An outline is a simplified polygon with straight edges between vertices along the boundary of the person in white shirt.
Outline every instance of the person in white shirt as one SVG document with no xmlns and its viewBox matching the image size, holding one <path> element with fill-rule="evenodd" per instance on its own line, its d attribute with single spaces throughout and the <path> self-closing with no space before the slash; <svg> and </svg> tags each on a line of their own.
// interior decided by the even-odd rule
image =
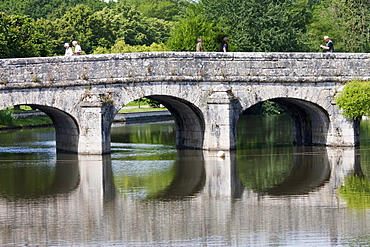
<svg viewBox="0 0 370 247">
<path fill-rule="evenodd" d="M 77 41 L 73 41 L 72 44 L 75 48 L 73 54 L 77 55 L 81 55 L 82 51 L 81 47 L 82 46 L 78 45 Z"/>
<path fill-rule="evenodd" d="M 72 56 L 73 54 L 73 52 L 71 48 L 70 48 L 68 43 L 65 43 L 64 46 L 66 50 L 65 51 L 65 56 Z"/>
</svg>

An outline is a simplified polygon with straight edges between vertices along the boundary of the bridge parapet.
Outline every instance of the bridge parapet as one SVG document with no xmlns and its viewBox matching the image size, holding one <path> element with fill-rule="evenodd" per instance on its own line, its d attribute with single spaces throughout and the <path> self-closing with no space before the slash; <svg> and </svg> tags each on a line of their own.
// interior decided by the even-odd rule
<svg viewBox="0 0 370 247">
<path fill-rule="evenodd" d="M 4 59 L 0 60 L 0 89 L 18 88 L 51 87 L 101 84 L 110 83 L 128 83 L 176 81 L 240 82 L 341 82 L 356 79 L 370 79 L 370 54 L 342 53 L 225 53 L 207 52 L 203 53 L 185 52 L 151 52 L 144 53 L 109 54 L 65 57 L 51 57 Z"/>
</svg>

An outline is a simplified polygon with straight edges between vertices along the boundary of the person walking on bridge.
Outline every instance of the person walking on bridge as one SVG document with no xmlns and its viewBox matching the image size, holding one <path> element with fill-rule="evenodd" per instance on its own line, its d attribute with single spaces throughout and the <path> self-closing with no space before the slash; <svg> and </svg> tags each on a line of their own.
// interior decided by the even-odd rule
<svg viewBox="0 0 370 247">
<path fill-rule="evenodd" d="M 204 52 L 204 47 L 203 49 L 202 42 L 203 42 L 201 38 L 196 39 L 198 40 L 197 46 L 196 47 L 196 51 L 199 52 Z"/>
<path fill-rule="evenodd" d="M 73 55 L 73 51 L 72 50 L 69 46 L 69 43 L 65 43 L 64 46 L 66 50 L 65 51 L 65 56 L 72 56 Z"/>
<path fill-rule="evenodd" d="M 224 37 L 222 42 L 221 43 L 219 48 L 219 52 L 228 52 L 228 41 L 229 41 L 228 37 Z"/>
<path fill-rule="evenodd" d="M 72 44 L 75 48 L 73 54 L 76 55 L 80 55 L 82 54 L 82 50 L 80 44 L 79 46 L 77 41 L 73 41 Z"/>
<path fill-rule="evenodd" d="M 320 45 L 321 48 L 324 49 L 323 52 L 332 52 L 330 53 L 334 52 L 334 45 L 332 41 L 332 40 L 329 39 L 329 36 L 324 36 L 324 40 L 326 43 L 325 47 L 324 45 Z"/>
</svg>

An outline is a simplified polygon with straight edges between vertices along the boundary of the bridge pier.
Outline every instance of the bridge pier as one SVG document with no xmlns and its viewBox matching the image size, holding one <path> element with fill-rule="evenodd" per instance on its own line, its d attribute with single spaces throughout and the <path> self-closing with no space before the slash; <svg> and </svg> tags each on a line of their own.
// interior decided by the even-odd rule
<svg viewBox="0 0 370 247">
<path fill-rule="evenodd" d="M 90 95 L 89 99 L 81 102 L 80 104 L 80 108 L 81 106 L 79 119 L 80 127 L 80 132 L 78 148 L 78 154 L 103 154 L 110 153 L 111 137 L 110 138 L 111 123 L 113 119 L 113 102 L 106 102 L 102 101 L 101 96 L 94 95 Z"/>
<path fill-rule="evenodd" d="M 241 107 L 238 100 L 234 96 L 231 91 L 230 87 L 223 85 L 219 85 L 214 88 L 212 93 L 207 101 L 207 110 L 205 114 L 205 133 L 204 144 L 203 149 L 208 150 L 232 150 L 236 149 L 236 127 Z"/>
<path fill-rule="evenodd" d="M 349 119 L 345 117 L 338 112 L 336 114 L 330 117 L 332 125 L 328 134 L 326 145 L 329 146 L 335 146 L 348 147 L 359 146 L 360 142 L 360 120 L 355 120 Z"/>
</svg>

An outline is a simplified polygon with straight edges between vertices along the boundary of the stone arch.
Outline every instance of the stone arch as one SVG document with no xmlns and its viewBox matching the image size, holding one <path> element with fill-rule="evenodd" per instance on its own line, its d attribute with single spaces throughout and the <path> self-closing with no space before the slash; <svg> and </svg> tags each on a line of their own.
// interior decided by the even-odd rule
<svg viewBox="0 0 370 247">
<path fill-rule="evenodd" d="M 292 119 L 293 127 L 293 135 L 295 144 L 300 145 L 326 145 L 328 133 L 329 131 L 330 119 L 327 111 L 317 104 L 307 101 L 301 99 L 289 98 L 275 98 L 270 100 L 277 103 L 281 106 L 288 111 Z"/>
<path fill-rule="evenodd" d="M 294 98 L 284 98 L 278 97 L 269 99 L 271 101 L 277 103 L 287 111 L 292 119 L 293 129 L 292 129 L 294 141 L 295 145 L 326 145 L 329 131 L 330 121 L 329 115 L 327 111 L 322 107 L 315 103 L 300 99 Z"/>
<path fill-rule="evenodd" d="M 155 100 L 166 107 L 170 112 L 175 119 L 176 131 L 176 143 L 178 148 L 182 149 L 186 148 L 201 149 L 203 148 L 204 134 L 205 127 L 204 118 L 202 111 L 196 106 L 190 102 L 173 96 L 165 95 L 151 95 L 145 97 L 149 99 Z"/>
<path fill-rule="evenodd" d="M 45 113 L 52 121 L 55 129 L 56 137 L 55 136 L 56 142 L 56 148 L 57 152 L 78 153 L 79 132 L 79 128 L 77 122 L 75 118 L 69 114 L 59 109 L 52 107 L 43 105 L 31 104 L 23 104 L 29 106 L 33 108 L 33 109 L 37 109 Z"/>
</svg>

